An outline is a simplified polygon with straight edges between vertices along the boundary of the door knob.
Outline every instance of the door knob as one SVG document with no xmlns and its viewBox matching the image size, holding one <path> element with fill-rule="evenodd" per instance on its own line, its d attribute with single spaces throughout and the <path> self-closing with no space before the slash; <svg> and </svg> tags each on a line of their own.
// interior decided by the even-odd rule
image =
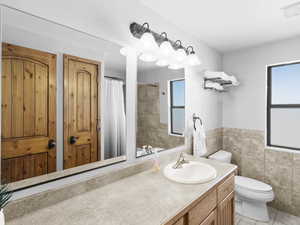
<svg viewBox="0 0 300 225">
<path fill-rule="evenodd" d="M 79 137 L 71 136 L 70 138 L 70 142 L 69 140 L 70 144 L 75 144 L 78 138 Z"/>
<path fill-rule="evenodd" d="M 56 147 L 56 141 L 52 139 L 51 138 L 48 142 L 48 148 L 51 149 Z"/>
</svg>

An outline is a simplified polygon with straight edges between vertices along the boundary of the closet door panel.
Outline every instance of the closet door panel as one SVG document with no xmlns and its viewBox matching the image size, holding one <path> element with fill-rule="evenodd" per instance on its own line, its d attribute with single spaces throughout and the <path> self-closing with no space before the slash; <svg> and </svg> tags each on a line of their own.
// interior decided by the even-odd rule
<svg viewBox="0 0 300 225">
<path fill-rule="evenodd" d="M 98 122 L 98 100 L 100 96 L 98 92 L 98 73 L 100 64 L 94 61 L 66 55 L 64 57 L 64 65 L 65 69 L 64 71 L 65 93 L 65 119 L 64 117 L 65 129 L 64 168 L 70 168 L 97 161 L 99 158 L 97 122 Z"/>
<path fill-rule="evenodd" d="M 56 147 L 49 148 L 48 144 L 51 140 L 55 141 L 56 135 L 56 56 L 52 54 L 31 49 L 4 43 L 2 47 L 2 114 L 2 150 L 1 154 L 2 164 L 2 182 L 12 182 L 52 172 L 56 170 Z"/>
</svg>

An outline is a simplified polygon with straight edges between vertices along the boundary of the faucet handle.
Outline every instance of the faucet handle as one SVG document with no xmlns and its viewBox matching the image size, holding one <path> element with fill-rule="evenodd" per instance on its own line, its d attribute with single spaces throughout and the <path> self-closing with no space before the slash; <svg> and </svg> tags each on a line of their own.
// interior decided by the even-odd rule
<svg viewBox="0 0 300 225">
<path fill-rule="evenodd" d="M 189 163 L 189 161 L 185 159 L 185 153 L 183 152 L 181 152 L 179 161 L 181 158 L 182 163 Z"/>
<path fill-rule="evenodd" d="M 179 156 L 179 159 L 185 160 L 184 152 L 181 152 Z"/>
</svg>

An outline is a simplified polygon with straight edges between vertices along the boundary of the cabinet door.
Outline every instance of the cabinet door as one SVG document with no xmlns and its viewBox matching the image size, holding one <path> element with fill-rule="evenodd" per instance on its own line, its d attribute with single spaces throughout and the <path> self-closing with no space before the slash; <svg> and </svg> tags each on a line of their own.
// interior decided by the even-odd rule
<svg viewBox="0 0 300 225">
<path fill-rule="evenodd" d="M 184 221 L 184 217 L 181 218 L 175 223 L 172 225 L 184 225 L 185 224 Z"/>
<path fill-rule="evenodd" d="M 217 204 L 217 194 L 216 190 L 213 190 L 203 199 L 195 206 L 188 212 L 188 224 L 191 225 L 198 225 L 202 223 L 207 217 L 215 208 Z"/>
<path fill-rule="evenodd" d="M 231 192 L 218 206 L 218 212 L 217 210 L 218 218 L 218 225 L 234 225 L 234 220 L 235 216 L 234 215 L 235 211 L 234 206 L 234 192 Z"/>
<path fill-rule="evenodd" d="M 217 210 L 215 210 L 199 225 L 217 225 Z"/>
</svg>

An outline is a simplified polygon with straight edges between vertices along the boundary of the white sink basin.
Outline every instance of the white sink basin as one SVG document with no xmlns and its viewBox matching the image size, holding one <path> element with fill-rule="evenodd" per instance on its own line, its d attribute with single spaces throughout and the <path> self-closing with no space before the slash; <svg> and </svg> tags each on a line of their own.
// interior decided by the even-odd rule
<svg viewBox="0 0 300 225">
<path fill-rule="evenodd" d="M 216 178 L 217 174 L 216 169 L 213 167 L 207 164 L 195 161 L 190 161 L 189 163 L 185 164 L 183 164 L 181 168 L 176 169 L 172 168 L 175 163 L 175 162 L 172 163 L 167 165 L 164 169 L 164 174 L 167 178 L 171 180 L 179 183 L 190 184 L 205 183 L 210 181 Z"/>
</svg>

